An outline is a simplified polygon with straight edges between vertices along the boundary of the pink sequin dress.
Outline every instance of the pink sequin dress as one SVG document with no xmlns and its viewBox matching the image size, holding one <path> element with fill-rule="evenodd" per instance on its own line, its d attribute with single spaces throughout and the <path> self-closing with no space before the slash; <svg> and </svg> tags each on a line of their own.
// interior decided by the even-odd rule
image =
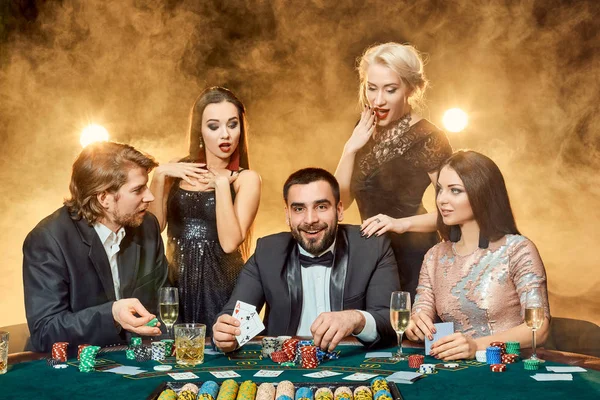
<svg viewBox="0 0 600 400">
<path fill-rule="evenodd" d="M 455 252 L 453 243 L 448 241 L 440 243 L 430 249 L 426 255 L 421 269 L 416 299 L 413 308 L 413 313 L 423 311 L 433 320 L 436 314 L 445 322 L 454 322 L 455 331 L 467 334 L 475 338 L 492 335 L 523 324 L 526 294 L 530 287 L 541 287 L 544 301 L 545 314 L 549 319 L 550 315 L 548 300 L 545 268 L 535 245 L 526 237 L 519 235 L 507 235 L 490 245 L 488 249 L 478 249 L 470 255 L 460 256 Z"/>
</svg>

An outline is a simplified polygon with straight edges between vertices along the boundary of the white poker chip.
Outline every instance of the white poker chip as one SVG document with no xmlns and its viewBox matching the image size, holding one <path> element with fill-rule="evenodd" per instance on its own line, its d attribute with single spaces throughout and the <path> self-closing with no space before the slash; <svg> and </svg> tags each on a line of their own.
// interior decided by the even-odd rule
<svg viewBox="0 0 600 400">
<path fill-rule="evenodd" d="M 170 365 L 156 365 L 158 366 L 154 366 L 154 370 L 159 371 L 168 371 L 172 369 L 172 366 Z"/>
<path fill-rule="evenodd" d="M 52 368 L 59 369 L 64 369 L 68 367 L 68 365 L 66 364 L 57 364 L 52 366 L 54 367 Z"/>
<path fill-rule="evenodd" d="M 459 366 L 459 364 L 455 363 L 447 363 L 443 365 L 445 366 L 443 367 L 450 368 L 458 368 Z"/>
</svg>

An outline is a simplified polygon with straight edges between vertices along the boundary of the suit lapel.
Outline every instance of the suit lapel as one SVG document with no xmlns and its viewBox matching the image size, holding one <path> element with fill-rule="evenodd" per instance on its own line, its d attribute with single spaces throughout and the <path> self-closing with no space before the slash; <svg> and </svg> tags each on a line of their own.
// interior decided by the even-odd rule
<svg viewBox="0 0 600 400">
<path fill-rule="evenodd" d="M 295 240 L 291 240 L 290 244 L 292 247 L 288 254 L 289 254 L 286 265 L 284 269 L 285 279 L 287 283 L 289 298 L 289 311 L 285 317 L 287 319 L 287 323 L 283 323 L 282 326 L 287 326 L 284 332 L 293 332 L 292 335 L 296 335 L 300 321 L 303 298 L 302 293 L 302 283 L 301 268 L 299 260 L 299 251 Z M 295 316 L 294 320 L 291 316 Z"/>
<path fill-rule="evenodd" d="M 91 262 L 94 266 L 109 301 L 115 301 L 116 299 L 114 286 L 109 261 L 105 249 L 93 227 L 89 226 L 87 222 L 83 217 L 75 223 L 85 244 L 90 245 L 90 250 L 88 254 Z"/>
<path fill-rule="evenodd" d="M 117 260 L 121 285 L 121 290 L 122 298 L 126 298 L 131 297 L 136 284 L 139 265 L 140 252 L 141 246 L 136 241 L 133 232 L 127 230 L 126 236 L 124 237 L 120 247 L 121 248 L 117 256 Z"/>
<path fill-rule="evenodd" d="M 346 276 L 348 267 L 348 241 L 346 233 L 342 226 L 339 226 L 336 241 L 334 262 L 331 273 L 330 282 L 330 303 L 331 311 L 339 311 L 343 310 L 343 306 L 344 288 L 346 280 Z"/>
</svg>

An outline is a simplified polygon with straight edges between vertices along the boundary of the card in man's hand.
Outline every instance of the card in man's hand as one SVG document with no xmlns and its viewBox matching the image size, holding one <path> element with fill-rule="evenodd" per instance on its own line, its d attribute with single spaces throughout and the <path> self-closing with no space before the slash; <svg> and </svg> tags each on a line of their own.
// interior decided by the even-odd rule
<svg viewBox="0 0 600 400">
<path fill-rule="evenodd" d="M 234 309 L 232 316 L 240 321 L 240 326 L 241 334 L 235 337 L 241 347 L 264 329 L 265 328 L 254 306 L 250 304 L 245 303 L 238 300 Z"/>
</svg>

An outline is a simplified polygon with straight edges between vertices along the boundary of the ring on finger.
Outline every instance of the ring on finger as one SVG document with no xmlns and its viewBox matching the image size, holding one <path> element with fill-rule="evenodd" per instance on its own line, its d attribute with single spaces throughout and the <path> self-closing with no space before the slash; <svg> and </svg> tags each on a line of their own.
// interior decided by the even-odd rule
<svg viewBox="0 0 600 400">
<path fill-rule="evenodd" d="M 378 218 L 376 218 L 375 221 L 376 223 L 380 223 L 382 221 Z"/>
</svg>

